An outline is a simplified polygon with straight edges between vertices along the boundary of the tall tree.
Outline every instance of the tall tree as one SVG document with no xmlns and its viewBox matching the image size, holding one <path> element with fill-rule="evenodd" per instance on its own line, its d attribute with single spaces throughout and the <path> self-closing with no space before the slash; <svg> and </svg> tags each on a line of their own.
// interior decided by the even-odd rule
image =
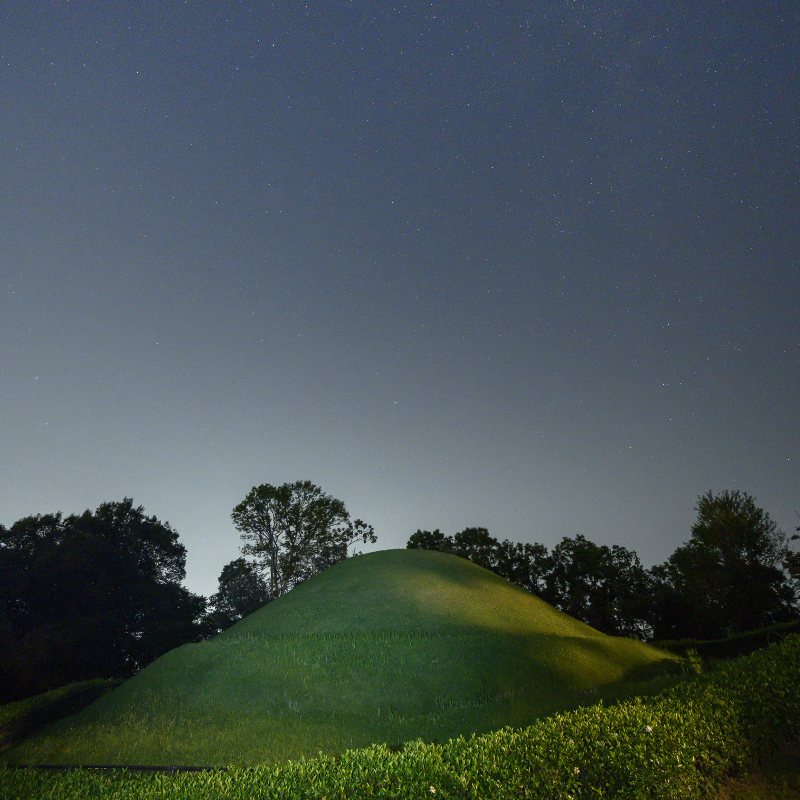
<svg viewBox="0 0 800 800">
<path fill-rule="evenodd" d="M 797 613 L 795 592 L 784 569 L 789 554 L 787 537 L 747 493 L 737 490 L 714 495 L 711 491 L 697 498 L 697 518 L 691 529 L 691 538 L 665 562 L 652 570 L 660 585 L 657 593 L 670 604 L 659 609 L 661 617 L 656 624 L 656 637 L 661 638 L 684 636 L 711 639 L 751 630 L 792 619 Z"/>
<path fill-rule="evenodd" d="M 240 557 L 224 566 L 220 575 L 218 592 L 209 599 L 210 612 L 209 621 L 215 631 L 225 630 L 239 620 L 265 605 L 269 599 L 268 587 L 261 573 L 255 564 Z"/>
<path fill-rule="evenodd" d="M 175 531 L 125 498 L 122 502 L 101 504 L 96 511 L 62 518 L 61 513 L 23 518 L 0 533 L 0 635 L 9 643 L 14 667 L 6 667 L 6 685 L 0 688 L 0 694 L 19 696 L 80 679 L 128 675 L 174 646 L 202 637 L 200 621 L 205 609 L 205 599 L 190 593 L 182 585 L 186 552 Z"/>
<path fill-rule="evenodd" d="M 787 553 L 784 566 L 794 581 L 800 582 L 800 551 L 792 551 L 787 548 Z M 796 541 L 800 540 L 800 534 L 795 534 L 790 537 L 790 541 Z M 795 529 L 800 532 L 800 525 Z"/>
<path fill-rule="evenodd" d="M 564 537 L 554 548 L 550 557 L 551 567 L 545 579 L 544 598 L 566 613 L 605 633 L 612 635 L 646 638 L 650 633 L 648 600 L 651 581 L 636 553 L 618 545 L 610 547 L 593 543 L 581 534 L 573 538 Z"/>
<path fill-rule="evenodd" d="M 321 489 L 309 481 L 298 481 L 277 486 L 266 484 L 254 487 L 232 513 L 233 522 L 245 543 L 240 550 L 245 555 L 254 556 L 260 568 L 266 571 L 269 599 L 275 599 L 308 577 L 347 557 L 349 546 L 357 541 L 374 543 L 376 539 L 373 528 L 359 519 L 351 520 L 343 502 L 324 494 Z"/>
<path fill-rule="evenodd" d="M 500 544 L 497 539 L 491 536 L 486 528 L 480 527 L 468 527 L 453 536 L 453 553 L 469 560 L 491 571 L 496 571 L 497 565 L 497 550 Z"/>
</svg>

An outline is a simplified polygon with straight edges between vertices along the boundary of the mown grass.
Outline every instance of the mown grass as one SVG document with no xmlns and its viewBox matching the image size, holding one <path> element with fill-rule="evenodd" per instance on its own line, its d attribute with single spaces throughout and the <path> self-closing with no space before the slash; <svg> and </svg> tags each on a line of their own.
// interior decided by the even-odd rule
<svg viewBox="0 0 800 800">
<path fill-rule="evenodd" d="M 191 797 L 199 800 L 304 799 L 397 798 L 441 797 L 450 800 L 518 800 L 581 800 L 595 798 L 670 800 L 698 800 L 716 793 L 727 777 L 746 772 L 772 748 L 800 737 L 800 637 L 792 636 L 766 649 L 719 666 L 712 674 L 684 682 L 655 697 L 629 699 L 610 708 L 598 704 L 545 718 L 523 729 L 506 728 L 483 736 L 461 737 L 440 745 L 416 741 L 395 752 L 381 744 L 335 757 L 327 756 L 270 767 L 131 779 L 98 775 L 85 770 L 58 777 L 35 771 L 0 771 L 0 780 L 10 800 L 48 797 L 58 800 L 101 797 L 111 800 L 174 800 Z"/>
<path fill-rule="evenodd" d="M 395 748 L 412 739 L 440 743 L 454 737 L 531 724 L 534 720 L 598 699 L 663 686 L 663 672 L 678 671 L 679 659 L 635 641 L 604 636 L 491 573 L 456 556 L 417 550 L 377 552 L 347 560 L 312 578 L 211 641 L 175 649 L 76 716 L 42 730 L 3 754 L 9 764 L 231 765 L 255 766 L 380 744 Z"/>
</svg>

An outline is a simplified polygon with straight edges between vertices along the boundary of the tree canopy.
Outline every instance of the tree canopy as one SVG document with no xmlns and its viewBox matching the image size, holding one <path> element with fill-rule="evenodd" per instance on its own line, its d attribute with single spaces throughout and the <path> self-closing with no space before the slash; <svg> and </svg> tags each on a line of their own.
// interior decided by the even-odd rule
<svg viewBox="0 0 800 800">
<path fill-rule="evenodd" d="M 649 577 L 635 553 L 618 546 L 610 547 L 597 545 L 580 535 L 572 539 L 566 537 L 549 553 L 544 545 L 537 543 L 514 543 L 507 540 L 501 542 L 490 536 L 486 528 L 468 528 L 452 536 L 446 536 L 439 531 L 418 531 L 409 538 L 407 547 L 442 551 L 463 557 L 492 571 L 601 631 L 614 635 L 646 636 L 649 631 L 647 620 Z"/>
<path fill-rule="evenodd" d="M 654 568 L 653 573 L 659 582 L 657 610 L 656 633 L 659 638 L 687 637 L 711 639 L 791 620 L 796 614 L 796 594 L 784 571 L 789 557 L 788 538 L 746 492 L 735 490 L 714 495 L 711 491 L 697 498 L 697 518 L 691 529 L 691 538 L 663 564 Z"/>
<path fill-rule="evenodd" d="M 651 579 L 646 569 L 642 566 L 636 553 L 618 545 L 610 546 L 595 544 L 580 534 L 573 538 L 564 537 L 553 549 L 550 558 L 550 569 L 546 576 L 543 596 L 561 610 L 599 630 L 609 634 L 645 638 L 650 630 L 648 597 L 651 585 Z"/>
<path fill-rule="evenodd" d="M 142 507 L 135 507 L 129 497 L 120 502 L 103 503 L 95 510 L 64 518 L 60 513 L 27 517 L 16 522 L 8 529 L 0 526 L 0 636 L 6 657 L 2 667 L 0 693 L 7 698 L 48 689 L 71 681 L 128 675 L 176 645 L 200 638 L 205 600 L 183 588 L 186 552 L 169 524 L 145 515 Z"/>
<path fill-rule="evenodd" d="M 798 588 L 800 591 L 800 551 L 792 551 L 787 549 L 787 552 L 784 566 L 792 578 L 798 584 Z M 796 541 L 800 540 L 800 534 L 795 534 L 790 537 L 790 541 Z M 795 529 L 800 531 L 800 525 Z"/>
<path fill-rule="evenodd" d="M 252 489 L 241 503 L 233 509 L 232 519 L 244 542 L 240 552 L 254 557 L 258 566 L 267 573 L 268 598 L 275 599 L 308 577 L 347 557 L 349 546 L 357 541 L 374 543 L 376 539 L 373 528 L 359 519 L 351 520 L 343 502 L 324 494 L 321 489 L 309 481 L 298 481 L 278 486 L 263 484 Z"/>
<path fill-rule="evenodd" d="M 219 577 L 219 589 L 209 600 L 209 622 L 215 631 L 225 630 L 243 617 L 257 610 L 269 601 L 269 591 L 265 580 L 255 564 L 241 557 L 226 564 Z"/>
</svg>

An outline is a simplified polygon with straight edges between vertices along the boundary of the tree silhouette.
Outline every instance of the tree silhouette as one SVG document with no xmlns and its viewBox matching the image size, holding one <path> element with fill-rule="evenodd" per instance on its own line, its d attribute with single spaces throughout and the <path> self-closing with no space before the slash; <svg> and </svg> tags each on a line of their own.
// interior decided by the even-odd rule
<svg viewBox="0 0 800 800">
<path fill-rule="evenodd" d="M 796 616 L 796 593 L 784 570 L 789 554 L 787 537 L 747 493 L 735 489 L 715 496 L 712 492 L 697 497 L 697 518 L 691 530 L 691 538 L 664 563 L 652 570 L 660 585 L 655 596 L 662 602 L 655 625 L 658 638 L 686 637 L 712 639 L 788 621 Z"/>
<path fill-rule="evenodd" d="M 240 557 L 224 566 L 220 575 L 218 592 L 209 599 L 209 621 L 215 631 L 225 630 L 243 617 L 257 610 L 269 601 L 269 593 L 266 582 L 255 564 Z"/>
<path fill-rule="evenodd" d="M 185 574 L 186 551 L 174 530 L 125 498 L 122 502 L 103 503 L 95 510 L 63 518 L 60 513 L 27 517 L 6 528 L 0 527 L 0 637 L 4 644 L 0 692 L 5 698 L 41 691 L 76 680 L 129 675 L 171 648 L 200 638 L 204 632 L 200 624 L 206 600 L 189 592 L 181 584 Z"/>
<path fill-rule="evenodd" d="M 330 497 L 309 481 L 299 481 L 276 487 L 268 484 L 253 487 L 244 500 L 233 509 L 232 518 L 245 543 L 241 549 L 242 554 L 254 556 L 259 567 L 266 572 L 269 598 L 275 599 L 308 577 L 347 557 L 348 547 L 356 541 L 375 542 L 376 538 L 372 527 L 357 519 L 352 521 L 342 501 Z"/>
</svg>

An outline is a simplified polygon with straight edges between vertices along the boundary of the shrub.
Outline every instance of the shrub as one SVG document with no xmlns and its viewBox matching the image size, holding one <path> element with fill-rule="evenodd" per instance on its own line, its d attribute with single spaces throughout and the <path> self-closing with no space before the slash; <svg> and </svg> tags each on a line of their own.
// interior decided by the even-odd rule
<svg viewBox="0 0 800 800">
<path fill-rule="evenodd" d="M 782 623 L 759 630 L 737 634 L 718 640 L 699 640 L 689 639 L 670 641 L 653 641 L 651 644 L 680 656 L 687 656 L 689 652 L 693 651 L 699 656 L 705 659 L 725 659 L 745 655 L 779 641 L 787 635 L 800 632 L 800 620 L 792 622 Z"/>
</svg>

